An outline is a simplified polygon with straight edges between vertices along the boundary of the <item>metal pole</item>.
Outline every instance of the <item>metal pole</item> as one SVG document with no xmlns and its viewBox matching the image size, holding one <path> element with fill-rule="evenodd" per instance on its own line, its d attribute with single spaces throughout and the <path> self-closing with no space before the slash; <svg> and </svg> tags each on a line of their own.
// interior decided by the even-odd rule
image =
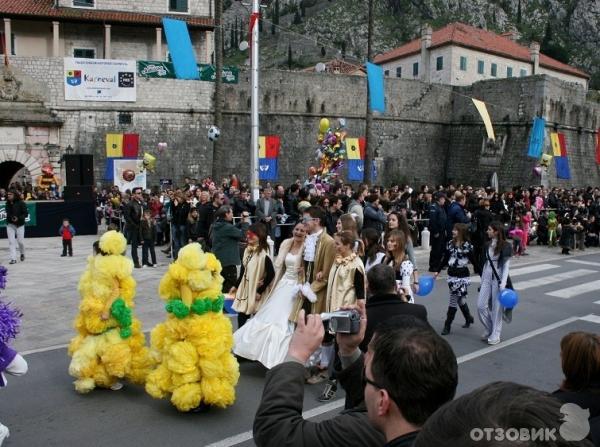
<svg viewBox="0 0 600 447">
<path fill-rule="evenodd" d="M 215 46 L 214 50 L 215 60 L 215 78 L 214 101 L 214 125 L 221 130 L 222 124 L 222 105 L 223 89 L 222 80 L 223 58 L 223 22 L 222 17 L 223 9 L 222 0 L 215 0 Z M 212 145 L 213 149 L 213 165 L 212 174 L 216 179 L 218 174 L 226 174 L 220 171 L 222 164 L 221 162 L 223 158 L 222 144 L 218 138 Z"/>
<path fill-rule="evenodd" d="M 372 162 L 374 154 L 373 148 L 375 147 L 372 130 L 373 118 L 373 114 L 370 103 L 370 93 L 367 81 L 367 102 L 366 121 L 365 144 L 364 169 L 364 182 L 370 185 L 372 181 Z M 374 26 L 373 7 L 373 0 L 368 0 L 368 30 L 367 53 L 367 61 L 372 63 L 373 53 L 373 30 Z"/>
<path fill-rule="evenodd" d="M 252 31 L 251 73 L 251 151 L 250 156 L 251 164 L 250 187 L 252 194 L 253 200 L 257 201 L 259 197 L 259 183 L 258 166 L 259 144 L 259 24 L 260 16 L 254 23 Z M 260 7 L 259 0 L 252 0 L 252 14 L 260 14 Z"/>
</svg>

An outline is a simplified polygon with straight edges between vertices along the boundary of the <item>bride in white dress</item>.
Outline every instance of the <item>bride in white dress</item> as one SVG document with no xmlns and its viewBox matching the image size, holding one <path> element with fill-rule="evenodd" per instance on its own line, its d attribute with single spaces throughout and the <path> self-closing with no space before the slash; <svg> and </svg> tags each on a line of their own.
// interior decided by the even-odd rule
<svg viewBox="0 0 600 447">
<path fill-rule="evenodd" d="M 297 294 L 300 288 L 299 273 L 302 266 L 302 257 L 306 232 L 303 223 L 297 223 L 293 230 L 293 237 L 284 241 L 281 245 L 275 264 L 276 275 L 274 285 L 265 302 L 254 316 L 243 326 L 234 333 L 234 345 L 233 352 L 240 357 L 258 361 L 269 369 L 284 361 L 287 354 L 289 343 L 294 330 L 294 324 L 288 320 L 292 311 Z"/>
</svg>

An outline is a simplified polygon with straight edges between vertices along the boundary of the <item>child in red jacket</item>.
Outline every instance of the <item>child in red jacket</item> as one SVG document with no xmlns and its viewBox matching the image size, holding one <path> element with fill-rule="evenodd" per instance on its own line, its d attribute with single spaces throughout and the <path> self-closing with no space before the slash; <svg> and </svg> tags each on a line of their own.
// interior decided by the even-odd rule
<svg viewBox="0 0 600 447">
<path fill-rule="evenodd" d="M 75 234 L 75 229 L 70 223 L 68 218 L 64 218 L 62 226 L 59 229 L 59 234 L 62 238 L 63 251 L 61 257 L 67 256 L 67 250 L 69 256 L 73 257 L 72 240 Z"/>
</svg>

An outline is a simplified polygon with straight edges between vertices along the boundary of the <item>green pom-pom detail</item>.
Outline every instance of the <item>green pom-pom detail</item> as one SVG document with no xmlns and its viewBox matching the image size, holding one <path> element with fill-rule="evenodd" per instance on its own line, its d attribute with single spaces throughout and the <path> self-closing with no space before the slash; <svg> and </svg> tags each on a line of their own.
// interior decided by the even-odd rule
<svg viewBox="0 0 600 447">
<path fill-rule="evenodd" d="M 222 312 L 225 298 L 224 295 L 219 295 L 217 299 L 216 300 L 212 302 L 212 311 L 215 312 Z"/>
<path fill-rule="evenodd" d="M 188 316 L 191 310 L 179 299 L 173 299 L 168 302 L 166 306 L 167 312 L 172 313 L 177 319 L 182 319 Z"/>
<path fill-rule="evenodd" d="M 111 306 L 111 314 L 113 318 L 117 321 L 120 327 L 120 336 L 124 339 L 130 337 L 132 333 L 131 327 L 132 323 L 132 313 L 131 309 L 127 306 L 123 298 L 120 297 L 114 301 Z"/>
<path fill-rule="evenodd" d="M 191 310 L 195 313 L 199 315 L 203 315 L 204 314 L 208 311 L 210 310 L 209 303 L 204 299 L 196 299 L 193 304 Z"/>
</svg>

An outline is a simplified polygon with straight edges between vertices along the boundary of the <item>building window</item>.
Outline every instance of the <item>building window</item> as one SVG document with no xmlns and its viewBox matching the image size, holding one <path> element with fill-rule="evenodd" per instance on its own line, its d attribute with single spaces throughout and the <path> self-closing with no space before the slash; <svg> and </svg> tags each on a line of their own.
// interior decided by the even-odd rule
<svg viewBox="0 0 600 447">
<path fill-rule="evenodd" d="M 507 67 L 507 78 L 509 78 L 513 77 L 513 68 L 511 67 Z"/>
<path fill-rule="evenodd" d="M 86 7 L 91 8 L 95 7 L 95 0 L 73 0 L 73 6 L 76 7 Z"/>
<path fill-rule="evenodd" d="M 493 63 L 491 65 L 491 76 L 496 77 L 497 77 L 497 64 Z"/>
<path fill-rule="evenodd" d="M 169 12 L 173 12 L 188 13 L 188 0 L 168 0 L 169 2 Z"/>
<path fill-rule="evenodd" d="M 463 71 L 467 71 L 467 58 L 463 56 L 461 56 L 460 59 L 460 70 Z"/>
<path fill-rule="evenodd" d="M 5 34 L 4 32 L 0 32 L 0 54 L 4 56 L 5 50 Z M 15 37 L 14 33 L 11 33 L 11 55 L 16 55 L 15 48 Z"/>
<path fill-rule="evenodd" d="M 390 72 L 389 70 L 385 70 L 384 72 L 384 76 L 387 77 L 388 77 Z"/>
<path fill-rule="evenodd" d="M 132 113 L 124 112 L 120 112 L 118 115 L 118 123 L 122 125 L 132 124 Z"/>
<path fill-rule="evenodd" d="M 478 66 L 477 70 L 478 74 L 484 74 L 484 61 L 478 60 Z"/>
<path fill-rule="evenodd" d="M 443 70 L 443 56 L 440 56 L 436 58 L 436 70 L 439 71 Z"/>
<path fill-rule="evenodd" d="M 402 76 L 402 69 L 401 67 L 397 67 L 396 70 L 396 76 L 397 78 L 401 78 Z"/>
<path fill-rule="evenodd" d="M 417 62 L 413 63 L 413 76 L 415 76 L 415 77 L 419 75 L 419 64 L 420 63 Z"/>
<path fill-rule="evenodd" d="M 73 57 L 78 58 L 88 58 L 92 59 L 95 58 L 96 49 L 78 48 L 74 48 L 73 51 Z"/>
<path fill-rule="evenodd" d="M 527 70 L 525 69 L 520 69 L 520 77 L 524 77 L 527 76 Z"/>
</svg>

